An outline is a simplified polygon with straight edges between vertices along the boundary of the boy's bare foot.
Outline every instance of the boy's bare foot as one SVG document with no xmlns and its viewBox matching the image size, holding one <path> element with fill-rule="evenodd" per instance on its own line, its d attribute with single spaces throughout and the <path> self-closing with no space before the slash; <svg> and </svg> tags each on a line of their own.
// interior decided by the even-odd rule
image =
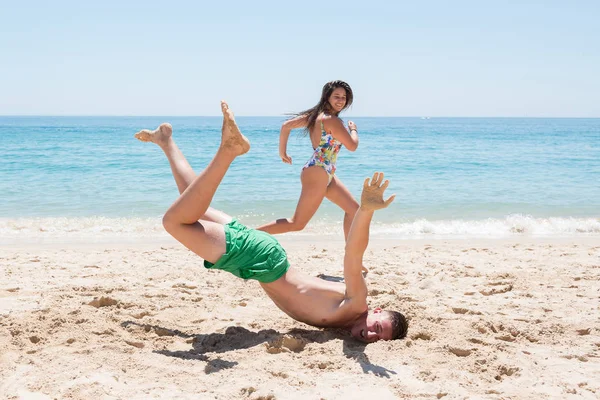
<svg viewBox="0 0 600 400">
<path fill-rule="evenodd" d="M 167 123 L 162 123 L 156 130 L 152 131 L 145 129 L 138 132 L 133 136 L 143 142 L 152 142 L 158 144 L 159 146 L 166 143 L 167 140 L 171 137 L 172 133 L 172 128 L 171 124 Z"/>
<path fill-rule="evenodd" d="M 228 104 L 224 101 L 221 101 L 222 112 L 224 117 L 222 131 L 221 148 L 232 152 L 237 156 L 244 154 L 250 150 L 250 142 L 240 131 L 235 121 L 233 112 L 229 108 Z"/>
</svg>

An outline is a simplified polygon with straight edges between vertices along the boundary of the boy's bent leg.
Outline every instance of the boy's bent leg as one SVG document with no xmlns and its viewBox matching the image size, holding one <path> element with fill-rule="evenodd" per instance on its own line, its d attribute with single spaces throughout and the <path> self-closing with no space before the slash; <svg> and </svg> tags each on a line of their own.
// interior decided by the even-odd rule
<svg viewBox="0 0 600 400">
<path fill-rule="evenodd" d="M 236 157 L 247 152 L 250 147 L 249 141 L 241 133 L 235 122 L 233 114 L 229 109 L 226 103 L 222 102 L 221 106 L 224 117 L 221 144 L 216 154 L 205 170 L 200 173 L 168 210 L 163 219 L 163 224 L 166 230 L 177 240 L 201 257 L 210 262 L 216 262 L 225 251 L 225 235 L 223 225 L 208 221 L 197 221 L 205 215 L 216 191 L 230 165 Z"/>
<path fill-rule="evenodd" d="M 198 221 L 206 212 L 218 187 L 232 162 L 236 157 L 245 153 L 249 150 L 250 144 L 246 137 L 242 135 L 235 122 L 233 114 L 226 103 L 222 102 L 222 110 L 224 118 L 220 147 L 208 166 L 200 173 L 168 210 L 165 215 L 165 219 L 175 223 L 192 224 Z"/>
<path fill-rule="evenodd" d="M 225 226 L 219 223 L 208 221 L 200 221 L 192 224 L 180 224 L 167 226 L 165 223 L 165 229 L 178 241 L 203 259 L 215 264 L 226 251 L 226 245 Z"/>
<path fill-rule="evenodd" d="M 182 194 L 188 186 L 192 183 L 196 176 L 192 168 L 172 137 L 172 128 L 171 124 L 163 123 L 157 129 L 153 131 L 145 129 L 138 132 L 133 136 L 141 141 L 154 143 L 162 149 L 168 159 L 171 169 L 174 178 L 180 194 Z M 231 222 L 232 218 L 223 212 L 210 207 L 200 219 L 225 224 Z"/>
</svg>

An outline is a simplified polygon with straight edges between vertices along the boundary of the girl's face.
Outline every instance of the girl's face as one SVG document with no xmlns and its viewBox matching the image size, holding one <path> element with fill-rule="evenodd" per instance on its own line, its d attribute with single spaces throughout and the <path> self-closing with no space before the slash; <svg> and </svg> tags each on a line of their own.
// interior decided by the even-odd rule
<svg viewBox="0 0 600 400">
<path fill-rule="evenodd" d="M 346 92 L 344 88 L 339 87 L 334 89 L 328 100 L 329 104 L 334 111 L 338 113 L 342 111 L 346 104 Z"/>
</svg>

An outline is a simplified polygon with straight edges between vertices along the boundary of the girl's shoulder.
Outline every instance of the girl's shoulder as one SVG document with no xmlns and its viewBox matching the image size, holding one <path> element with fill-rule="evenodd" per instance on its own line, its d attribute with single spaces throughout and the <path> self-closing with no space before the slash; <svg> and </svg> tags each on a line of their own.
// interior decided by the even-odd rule
<svg viewBox="0 0 600 400">
<path fill-rule="evenodd" d="M 324 112 L 322 112 L 318 117 L 318 119 L 321 119 L 326 120 L 324 119 L 331 120 L 337 120 L 341 119 L 339 117 L 335 115 L 331 115 Z"/>
<path fill-rule="evenodd" d="M 317 122 L 321 122 L 319 123 L 326 129 L 324 130 L 329 130 L 334 127 L 335 127 L 340 124 L 344 125 L 343 124 L 343 122 L 338 116 L 334 115 L 330 115 L 325 113 L 323 113 L 317 118 Z"/>
<path fill-rule="evenodd" d="M 326 114 L 327 113 L 321 113 L 317 119 L 317 122 L 328 123 L 333 123 L 342 122 L 342 121 L 338 116 Z"/>
</svg>

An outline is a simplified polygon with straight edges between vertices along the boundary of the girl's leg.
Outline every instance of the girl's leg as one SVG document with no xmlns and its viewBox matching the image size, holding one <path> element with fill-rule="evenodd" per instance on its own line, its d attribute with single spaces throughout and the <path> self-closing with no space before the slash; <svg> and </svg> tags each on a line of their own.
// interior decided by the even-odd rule
<svg viewBox="0 0 600 400">
<path fill-rule="evenodd" d="M 165 123 L 160 125 L 155 131 L 143 130 L 135 134 L 136 139 L 145 142 L 151 142 L 157 144 L 164 152 L 170 164 L 172 173 L 177 185 L 180 194 L 182 194 L 185 190 L 192 182 L 196 176 L 190 165 L 181 151 L 176 144 L 172 137 L 172 125 Z M 224 224 L 228 223 L 233 219 L 224 212 L 209 207 L 207 211 L 200 219 Z"/>
<path fill-rule="evenodd" d="M 295 213 L 291 219 L 285 218 L 277 220 L 256 228 L 271 234 L 278 234 L 293 231 L 299 231 L 303 229 L 313 216 L 322 202 L 327 190 L 328 178 L 326 171 L 322 168 L 317 166 L 313 166 L 304 169 L 301 175 L 302 189 Z"/>
<path fill-rule="evenodd" d="M 359 205 L 345 185 L 341 181 L 335 174 L 334 177 L 327 189 L 326 194 L 327 199 L 340 207 L 344 212 L 343 226 L 345 239 L 347 239 L 353 219 L 359 208 Z"/>
<path fill-rule="evenodd" d="M 168 210 L 163 218 L 163 224 L 166 230 L 177 240 L 202 258 L 214 264 L 226 251 L 224 225 L 209 221 L 198 221 L 207 211 L 215 193 L 230 165 L 236 157 L 245 153 L 249 150 L 250 146 L 249 142 L 241 133 L 235 122 L 233 114 L 229 109 L 226 103 L 222 102 L 221 106 L 224 117 L 224 121 L 220 146 L 211 162 L 189 185 Z"/>
</svg>

